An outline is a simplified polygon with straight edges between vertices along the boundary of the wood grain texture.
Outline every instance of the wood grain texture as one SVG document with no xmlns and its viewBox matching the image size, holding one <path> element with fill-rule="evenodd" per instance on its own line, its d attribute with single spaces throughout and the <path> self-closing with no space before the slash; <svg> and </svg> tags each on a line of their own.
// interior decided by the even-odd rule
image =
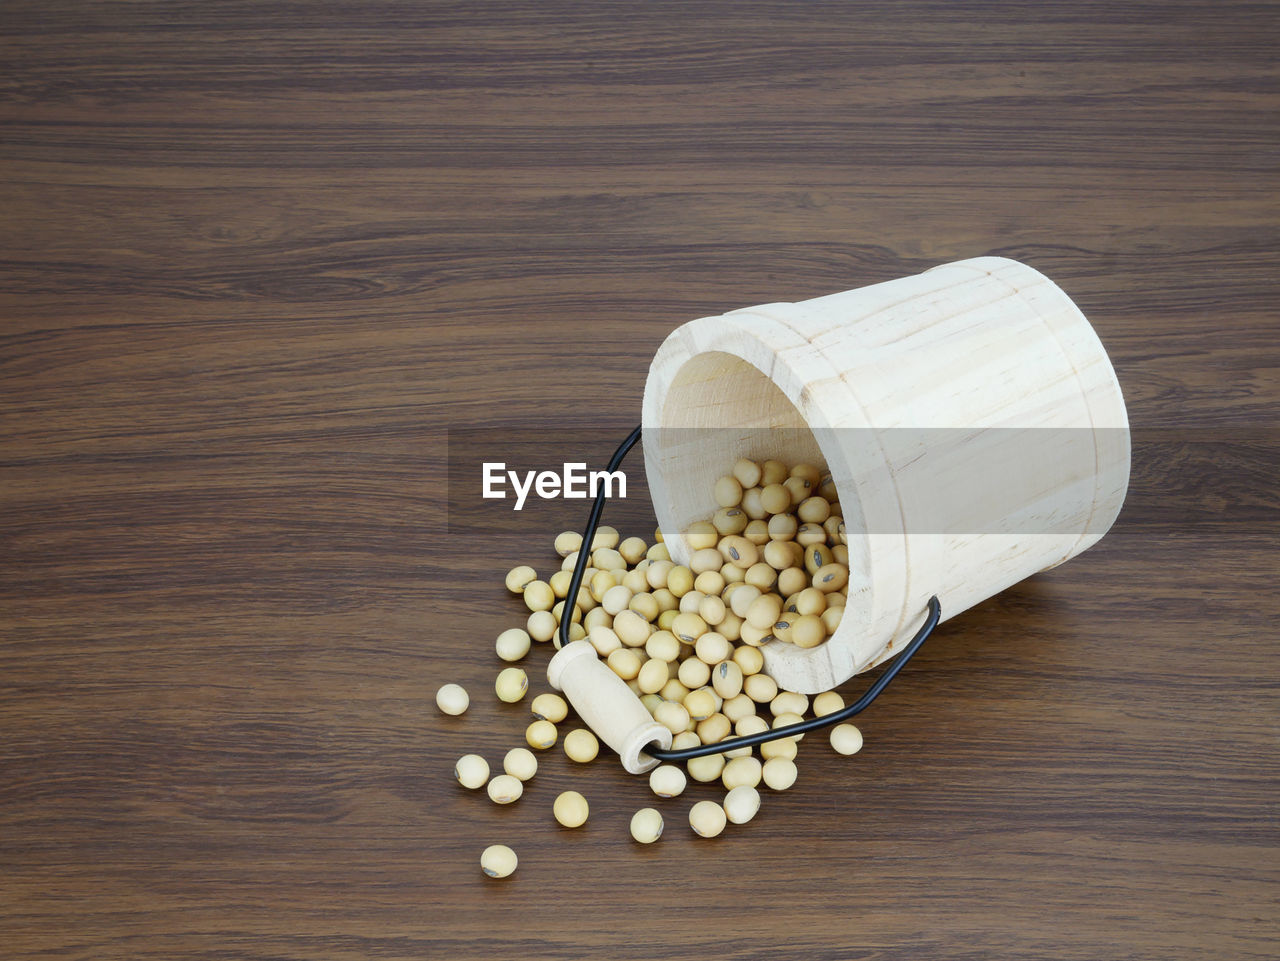
<svg viewBox="0 0 1280 961">
<path fill-rule="evenodd" d="M 1280 953 L 1275 566 L 1280 247 L 1280 17 L 1275 3 L 835 4 L 39 3 L 13 0 L 0 25 L 0 830 L 0 925 L 8 957 L 72 959 L 669 958 L 1270 958 Z M 652 795 L 609 760 L 578 770 L 550 756 L 524 799 L 507 811 L 460 790 L 448 772 L 465 749 L 496 758 L 518 739 L 525 711 L 485 695 L 498 666 L 490 640 L 521 616 L 499 578 L 516 561 L 546 567 L 553 533 L 581 522 L 578 504 L 542 504 L 474 538 L 447 532 L 448 437 L 471 431 L 598 438 L 594 459 L 636 422 L 649 357 L 679 322 L 741 306 L 819 296 L 987 253 L 1021 259 L 1058 281 L 1096 327 L 1116 366 L 1134 428 L 1134 487 L 1115 529 L 1091 552 L 950 621 L 863 722 L 868 746 L 851 760 L 806 740 L 795 790 L 770 797 L 752 825 L 709 842 L 689 838 L 680 821 L 698 791 L 668 805 L 668 837 L 643 850 L 626 838 L 626 818 Z M 554 828 L 550 800 L 571 784 L 591 799 L 593 819 L 577 833 Z M 501 885 L 480 876 L 477 855 L 492 840 L 516 846 L 522 868 Z M 462 719 L 440 719 L 430 697 L 445 678 L 469 686 L 476 706 Z M 648 505 L 635 499 L 609 514 L 624 530 L 648 533 Z"/>
</svg>

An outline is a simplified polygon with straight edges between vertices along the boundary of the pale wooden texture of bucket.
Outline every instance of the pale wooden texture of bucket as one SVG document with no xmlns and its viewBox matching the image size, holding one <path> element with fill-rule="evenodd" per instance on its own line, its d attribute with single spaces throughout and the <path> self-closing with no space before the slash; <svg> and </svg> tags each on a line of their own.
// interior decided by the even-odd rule
<svg viewBox="0 0 1280 961">
<path fill-rule="evenodd" d="M 802 302 L 770 304 L 691 321 L 670 334 L 653 359 L 643 399 L 644 457 L 656 515 L 676 561 L 690 554 L 681 532 L 715 512 L 712 485 L 740 457 L 826 462 L 836 483 L 847 526 L 851 576 L 846 616 L 829 642 L 808 651 L 773 641 L 764 650 L 768 670 L 783 687 L 810 693 L 828 689 L 892 655 L 922 621 L 928 597 L 939 595 L 944 621 L 1036 572 L 1058 565 L 1096 543 L 1119 513 L 1129 479 L 1129 445 L 1124 401 L 1105 350 L 1082 313 L 1053 282 L 1028 266 L 1004 258 L 984 257 L 943 265 L 918 275 Z"/>
</svg>

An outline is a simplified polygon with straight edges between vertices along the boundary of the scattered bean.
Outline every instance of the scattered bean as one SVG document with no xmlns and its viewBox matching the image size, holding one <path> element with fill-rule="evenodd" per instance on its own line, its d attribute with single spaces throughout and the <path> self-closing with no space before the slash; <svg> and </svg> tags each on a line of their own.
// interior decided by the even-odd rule
<svg viewBox="0 0 1280 961">
<path fill-rule="evenodd" d="M 538 750 L 544 750 L 554 746 L 558 737 L 557 729 L 552 722 L 545 720 L 536 720 L 528 726 L 525 733 L 526 742 L 532 747 Z"/>
<path fill-rule="evenodd" d="M 491 800 L 499 804 L 507 804 L 512 803 L 520 798 L 523 792 L 523 783 L 516 777 L 506 774 L 494 776 L 488 783 L 488 794 Z"/>
<path fill-rule="evenodd" d="M 455 716 L 463 714 L 469 706 L 469 696 L 464 688 L 453 682 L 440 687 L 436 694 L 436 702 L 439 709 L 445 714 Z"/>
<path fill-rule="evenodd" d="M 535 719 L 544 720 L 554 723 L 558 723 L 564 720 L 568 713 L 568 706 L 566 702 L 561 696 L 551 693 L 544 693 L 536 696 L 531 703 L 530 708 Z"/>
<path fill-rule="evenodd" d="M 783 757 L 775 757 L 765 762 L 762 769 L 762 779 L 769 788 L 780 791 L 790 788 L 795 782 L 797 778 L 797 769 L 794 761 Z"/>
<path fill-rule="evenodd" d="M 567 756 L 572 760 L 579 763 L 588 763 L 597 757 L 599 749 L 599 742 L 591 731 L 584 729 L 575 729 L 567 734 L 564 740 L 564 749 Z"/>
<path fill-rule="evenodd" d="M 528 781 L 536 774 L 538 765 L 535 755 L 526 748 L 513 748 L 504 756 L 503 767 L 505 773 L 514 777 L 521 781 Z"/>
<path fill-rule="evenodd" d="M 482 756 L 474 754 L 467 754 L 458 759 L 455 765 L 455 777 L 462 786 L 471 789 L 477 789 L 486 783 L 489 778 L 489 766 Z"/>
<path fill-rule="evenodd" d="M 661 813 L 654 808 L 648 807 L 638 810 L 632 817 L 630 823 L 630 831 L 633 838 L 638 842 L 644 844 L 649 844 L 658 840 L 663 832 L 664 823 Z"/>
<path fill-rule="evenodd" d="M 491 845 L 482 852 L 480 863 L 484 874 L 492 878 L 504 878 L 510 876 L 516 869 L 518 865 L 518 859 L 513 849 L 505 845 Z"/>
<path fill-rule="evenodd" d="M 703 800 L 695 804 L 691 809 L 689 815 L 689 823 L 694 832 L 700 836 L 708 838 L 718 836 L 726 826 L 727 818 L 724 808 L 718 803 L 708 800 Z"/>
<path fill-rule="evenodd" d="M 522 594 L 528 585 L 537 579 L 537 572 L 530 566 L 519 566 L 510 570 L 506 576 L 505 583 L 508 590 L 514 594 Z"/>
<path fill-rule="evenodd" d="M 723 807 L 728 821 L 737 824 L 744 824 L 750 821 L 759 810 L 761 803 L 761 798 L 755 786 L 743 784 L 729 790 L 723 803 Z"/>
<path fill-rule="evenodd" d="M 843 755 L 852 755 L 857 753 L 861 750 L 863 743 L 863 737 L 860 730 L 854 724 L 844 723 L 832 728 L 830 734 L 830 743 L 834 750 Z"/>
<path fill-rule="evenodd" d="M 515 703 L 523 698 L 528 686 L 528 679 L 525 671 L 516 667 L 511 667 L 503 670 L 498 674 L 495 683 L 495 692 L 500 700 L 507 703 Z"/>
<path fill-rule="evenodd" d="M 498 657 L 507 662 L 514 662 L 522 660 L 529 652 L 531 647 L 531 636 L 525 630 L 518 628 L 512 628 L 499 633 L 495 643 L 495 649 Z"/>
<path fill-rule="evenodd" d="M 576 791 L 566 791 L 558 795 L 553 804 L 553 813 L 556 820 L 563 826 L 569 828 L 578 828 L 587 821 L 589 814 L 589 806 L 584 796 Z"/>
<path fill-rule="evenodd" d="M 654 794 L 662 798 L 672 798 L 683 793 L 687 784 L 686 774 L 682 769 L 672 764 L 662 764 L 650 771 L 649 784 Z"/>
</svg>

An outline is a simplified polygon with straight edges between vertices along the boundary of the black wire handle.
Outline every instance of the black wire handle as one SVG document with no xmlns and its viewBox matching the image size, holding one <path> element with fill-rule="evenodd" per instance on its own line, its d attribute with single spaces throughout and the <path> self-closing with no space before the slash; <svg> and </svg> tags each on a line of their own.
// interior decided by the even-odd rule
<svg viewBox="0 0 1280 961">
<path fill-rule="evenodd" d="M 682 761 L 756 745 L 777 739 L 794 736 L 840 723 L 862 712 L 879 696 L 933 632 L 941 617 L 940 603 L 936 595 L 929 598 L 925 621 L 894 661 L 858 700 L 838 711 L 819 717 L 753 734 L 679 750 L 665 750 L 650 746 L 643 752 L 657 760 L 667 762 Z M 591 554 L 590 548 L 599 525 L 608 489 L 603 484 L 591 508 L 565 601 L 565 614 L 571 613 Z M 637 426 L 615 451 L 607 466 L 609 472 L 616 471 L 624 458 L 641 438 L 641 427 Z M 570 616 L 562 616 L 556 643 L 558 649 L 569 643 Z"/>
</svg>

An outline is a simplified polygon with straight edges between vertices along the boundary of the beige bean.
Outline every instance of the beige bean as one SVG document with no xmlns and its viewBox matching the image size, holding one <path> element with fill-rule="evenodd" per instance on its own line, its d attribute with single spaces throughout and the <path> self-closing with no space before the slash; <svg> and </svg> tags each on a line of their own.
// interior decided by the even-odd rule
<svg viewBox="0 0 1280 961">
<path fill-rule="evenodd" d="M 691 759 L 685 764 L 689 777 L 701 783 L 709 783 L 718 779 L 723 771 L 726 762 L 723 754 L 715 754 Z"/>
<path fill-rule="evenodd" d="M 721 536 L 740 534 L 745 528 L 751 518 L 739 507 L 722 507 L 713 514 L 712 524 Z"/>
<path fill-rule="evenodd" d="M 591 548 L 593 552 L 598 549 L 612 549 L 617 547 L 620 539 L 620 533 L 614 528 L 607 525 L 601 525 L 597 529 L 592 541 Z"/>
<path fill-rule="evenodd" d="M 466 711 L 469 705 L 469 696 L 465 689 L 458 684 L 450 683 L 440 687 L 436 694 L 436 703 L 442 713 L 453 716 L 461 715 Z"/>
<path fill-rule="evenodd" d="M 744 571 L 748 569 L 759 560 L 759 550 L 756 545 L 746 538 L 739 535 L 725 536 L 718 544 L 719 552 L 723 559 Z"/>
<path fill-rule="evenodd" d="M 735 787 L 728 792 L 723 803 L 723 807 L 728 821 L 735 824 L 745 824 L 752 820 L 761 807 L 761 799 L 756 787 L 749 785 L 743 784 Z"/>
<path fill-rule="evenodd" d="M 540 580 L 534 580 L 527 585 L 523 592 L 523 599 L 529 611 L 543 611 L 550 610 L 555 602 L 555 593 L 547 582 Z"/>
<path fill-rule="evenodd" d="M 696 551 L 708 548 L 713 548 L 719 540 L 719 533 L 712 523 L 708 521 L 700 521 L 692 524 L 685 533 L 685 539 L 691 551 Z"/>
<path fill-rule="evenodd" d="M 618 552 L 629 565 L 636 565 L 645 559 L 648 546 L 643 539 L 636 537 L 629 537 L 618 544 L 617 548 Z"/>
<path fill-rule="evenodd" d="M 667 573 L 667 588 L 678 598 L 693 589 L 695 575 L 689 567 L 682 565 L 676 565 Z"/>
<path fill-rule="evenodd" d="M 552 693 L 543 693 L 536 696 L 530 704 L 530 710 L 535 719 L 547 720 L 553 723 L 558 723 L 566 718 L 568 713 L 568 706 L 565 700 L 560 695 Z"/>
<path fill-rule="evenodd" d="M 474 754 L 468 754 L 459 758 L 454 767 L 455 777 L 462 786 L 469 789 L 476 789 L 485 784 L 489 778 L 489 766 L 482 756 Z"/>
<path fill-rule="evenodd" d="M 587 821 L 589 816 L 589 804 L 581 793 L 574 791 L 566 791 L 558 795 L 553 804 L 553 814 L 557 822 L 568 828 L 578 828 Z"/>
<path fill-rule="evenodd" d="M 830 516 L 830 503 L 824 498 L 820 496 L 810 496 L 801 502 L 796 509 L 796 515 L 801 522 L 823 524 Z"/>
<path fill-rule="evenodd" d="M 652 658 L 642 664 L 636 679 L 641 690 L 645 693 L 657 693 L 662 689 L 669 679 L 669 663 L 665 660 Z"/>
<path fill-rule="evenodd" d="M 653 629 L 651 623 L 641 615 L 627 608 L 614 617 L 612 628 L 622 643 L 630 647 L 641 647 L 645 644 Z"/>
<path fill-rule="evenodd" d="M 512 803 L 520 798 L 523 792 L 523 782 L 511 775 L 504 774 L 493 777 L 488 783 L 487 791 L 490 798 L 495 804 L 507 804 Z"/>
<path fill-rule="evenodd" d="M 673 626 L 672 633 L 681 641 L 688 644 L 693 644 L 704 634 L 708 632 L 708 625 L 697 613 L 682 613 L 676 617 Z"/>
<path fill-rule="evenodd" d="M 860 730 L 854 725 L 849 723 L 842 723 L 832 728 L 829 737 L 831 745 L 836 752 L 845 755 L 852 755 L 858 753 L 863 745 L 863 737 Z"/>
<path fill-rule="evenodd" d="M 806 649 L 815 647 L 826 640 L 827 634 L 825 625 L 819 615 L 808 614 L 793 618 L 790 641 L 799 648 Z"/>
<path fill-rule="evenodd" d="M 746 647 L 739 647 L 734 650 L 732 657 L 741 670 L 744 680 L 748 676 L 760 673 L 763 668 L 763 656 L 758 648 Z"/>
<path fill-rule="evenodd" d="M 538 766 L 536 756 L 526 748 L 513 748 L 504 755 L 503 768 L 505 773 L 514 777 L 521 781 L 528 781 L 536 774 Z"/>
<path fill-rule="evenodd" d="M 575 729 L 567 734 L 564 740 L 564 748 L 566 756 L 571 760 L 580 763 L 586 763 L 596 758 L 599 751 L 599 741 L 591 731 L 584 729 Z"/>
<path fill-rule="evenodd" d="M 682 704 L 672 701 L 663 701 L 654 713 L 654 719 L 674 734 L 689 730 L 692 723 L 688 712 Z"/>
<path fill-rule="evenodd" d="M 735 724 L 744 717 L 754 715 L 756 711 L 756 704 L 744 692 L 724 700 L 720 710 Z"/>
<path fill-rule="evenodd" d="M 697 657 L 692 657 L 682 661 L 677 671 L 677 677 L 681 683 L 691 690 L 697 689 L 709 683 L 711 667 Z"/>
<path fill-rule="evenodd" d="M 781 483 L 776 483 L 765 486 L 762 490 L 760 496 L 762 505 L 769 514 L 780 514 L 788 510 L 791 505 L 791 494 Z"/>
<path fill-rule="evenodd" d="M 557 729 L 552 722 L 545 720 L 536 720 L 526 728 L 525 737 L 528 745 L 538 750 L 544 750 L 554 746 L 558 737 Z"/>
<path fill-rule="evenodd" d="M 700 722 L 718 711 L 720 702 L 711 688 L 700 687 L 691 691 L 683 700 L 683 705 L 693 721 Z M 707 739 L 699 731 L 699 735 L 706 744 Z"/>
<path fill-rule="evenodd" d="M 609 654 L 623 646 L 621 641 L 611 627 L 600 625 L 591 627 L 587 634 L 587 639 L 600 657 L 607 658 Z"/>
<path fill-rule="evenodd" d="M 722 833 L 726 825 L 727 819 L 724 809 L 714 801 L 704 800 L 695 804 L 691 809 L 689 815 L 689 823 L 694 832 L 700 836 L 706 838 L 714 837 Z"/>
<path fill-rule="evenodd" d="M 726 613 L 726 606 L 720 597 L 712 595 L 704 597 L 700 602 L 697 613 L 709 627 L 714 627 L 722 622 Z"/>
<path fill-rule="evenodd" d="M 642 661 L 640 657 L 632 648 L 623 648 L 610 653 L 605 662 L 615 674 L 626 682 L 637 678 L 642 666 Z"/>
<path fill-rule="evenodd" d="M 502 660 L 509 662 L 521 661 L 529 652 L 531 645 L 531 635 L 526 631 L 519 628 L 510 628 L 500 633 L 495 642 L 495 651 Z"/>
<path fill-rule="evenodd" d="M 672 764 L 661 764 L 650 772 L 649 785 L 654 794 L 662 798 L 667 799 L 678 796 L 686 790 L 687 780 L 685 772 L 677 766 Z"/>
<path fill-rule="evenodd" d="M 741 458 L 735 462 L 732 473 L 742 488 L 748 488 L 755 487 L 759 482 L 761 474 L 760 465 L 754 461 L 746 458 Z"/>
<path fill-rule="evenodd" d="M 748 489 L 744 489 L 742 500 L 739 506 L 747 516 L 751 520 L 768 518 L 768 512 L 763 506 L 760 487 L 756 486 Z"/>
<path fill-rule="evenodd" d="M 765 762 L 762 769 L 762 779 L 767 786 L 776 791 L 786 790 L 793 786 L 797 778 L 797 767 L 792 759 L 781 757 L 774 757 Z"/>
<path fill-rule="evenodd" d="M 775 459 L 771 459 L 765 461 L 762 465 L 762 474 L 760 483 L 763 485 L 778 484 L 782 483 L 789 475 L 789 471 L 785 464 Z"/>
<path fill-rule="evenodd" d="M 708 665 L 714 665 L 729 658 L 732 653 L 733 645 L 722 635 L 713 631 L 707 631 L 697 637 L 694 646 L 696 656 Z"/>
<path fill-rule="evenodd" d="M 711 674 L 712 686 L 718 695 L 725 699 L 733 698 L 741 692 L 744 678 L 741 668 L 734 660 L 722 659 L 713 666 Z M 699 658 L 703 659 L 699 651 Z"/>
<path fill-rule="evenodd" d="M 724 714 L 716 712 L 696 723 L 695 730 L 703 744 L 717 743 L 729 735 L 732 729 L 732 724 Z"/>
<path fill-rule="evenodd" d="M 642 844 L 648 844 L 656 842 L 662 835 L 664 824 L 661 813 L 651 807 L 637 810 L 630 820 L 630 832 L 633 839 Z"/>
<path fill-rule="evenodd" d="M 530 583 L 537 580 L 537 572 L 530 566 L 518 566 L 511 569 L 507 574 L 505 580 L 505 586 L 511 593 L 521 595 Z"/>
<path fill-rule="evenodd" d="M 741 785 L 746 785 L 754 787 L 760 783 L 762 772 L 762 765 L 760 760 L 752 756 L 734 757 L 727 762 L 721 774 L 721 781 L 725 788 L 730 790 Z"/>
<path fill-rule="evenodd" d="M 778 692 L 777 686 L 773 679 L 764 673 L 758 673 L 745 678 L 743 690 L 750 698 L 758 704 L 768 704 L 777 696 Z"/>
<path fill-rule="evenodd" d="M 823 717 L 843 709 L 846 705 L 842 696 L 837 691 L 828 691 L 818 694 L 813 700 L 813 712 L 816 717 Z"/>
<path fill-rule="evenodd" d="M 741 501 L 743 490 L 742 484 L 732 475 L 719 478 L 713 486 L 713 498 L 720 507 L 729 508 L 737 506 Z"/>
<path fill-rule="evenodd" d="M 827 593 L 838 591 L 846 586 L 848 582 L 848 569 L 843 565 L 832 562 L 817 569 L 813 574 L 813 586 L 823 592 Z"/>
<path fill-rule="evenodd" d="M 480 861 L 483 873 L 487 876 L 495 879 L 508 877 L 515 871 L 518 865 L 518 860 L 514 851 L 506 845 L 490 845 L 483 850 Z"/>
</svg>

